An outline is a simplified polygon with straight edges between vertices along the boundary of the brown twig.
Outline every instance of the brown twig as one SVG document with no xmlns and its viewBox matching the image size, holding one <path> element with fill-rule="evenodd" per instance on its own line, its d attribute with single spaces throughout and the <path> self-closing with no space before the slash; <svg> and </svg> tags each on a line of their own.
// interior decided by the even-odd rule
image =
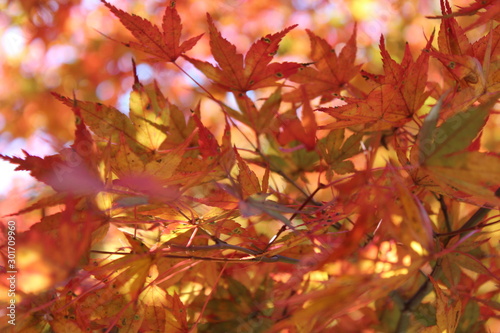
<svg viewBox="0 0 500 333">
<path fill-rule="evenodd" d="M 312 199 L 317 192 L 326 187 L 322 184 L 320 184 L 307 198 L 293 215 L 289 218 L 290 223 L 298 214 Z M 283 225 L 278 231 L 271 239 L 262 252 L 265 252 L 273 244 L 284 231 L 286 231 L 287 227 L 286 225 Z"/>
</svg>

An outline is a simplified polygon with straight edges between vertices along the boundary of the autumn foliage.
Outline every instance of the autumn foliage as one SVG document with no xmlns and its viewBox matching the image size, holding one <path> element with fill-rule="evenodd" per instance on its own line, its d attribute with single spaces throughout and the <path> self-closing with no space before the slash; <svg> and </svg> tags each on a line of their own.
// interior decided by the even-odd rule
<svg viewBox="0 0 500 333">
<path fill-rule="evenodd" d="M 7 239 L 9 221 L 28 216 L 26 229 L 16 232 L 16 326 L 12 326 L 5 315 L 0 323 L 2 330 L 20 332 L 492 332 L 500 330 L 500 268 L 497 227 L 500 201 L 500 165 L 497 104 L 500 91 L 500 2 L 477 0 L 454 10 L 447 0 L 440 0 L 441 15 L 427 18 L 436 28 L 423 31 L 426 41 L 419 49 L 407 43 L 399 50 L 389 46 L 385 35 L 378 40 L 380 66 L 359 62 L 359 25 L 352 23 L 339 48 L 320 33 L 293 24 L 268 33 L 243 50 L 222 32 L 216 13 L 208 13 L 196 34 L 186 31 L 190 14 L 173 1 L 167 1 L 157 22 L 129 13 L 104 0 L 101 5 L 130 32 L 128 36 L 112 34 L 100 37 L 109 48 L 128 53 L 131 77 L 127 115 L 117 105 L 79 97 L 85 90 L 51 92 L 51 103 L 59 103 L 74 120 L 72 143 L 61 147 L 56 155 L 40 156 L 33 150 L 14 157 L 3 153 L 0 157 L 47 185 L 17 210 L 2 213 L 2 238 Z M 176 83 L 141 82 L 139 62 L 181 75 L 192 83 L 188 101 L 172 93 Z M 310 47 L 294 58 L 279 47 L 293 32 L 306 37 Z M 2 310 L 8 305 L 8 245 L 2 246 Z M 193 48 L 206 43 L 210 52 L 200 57 Z M 468 26 L 460 23 L 463 16 L 470 20 Z"/>
</svg>

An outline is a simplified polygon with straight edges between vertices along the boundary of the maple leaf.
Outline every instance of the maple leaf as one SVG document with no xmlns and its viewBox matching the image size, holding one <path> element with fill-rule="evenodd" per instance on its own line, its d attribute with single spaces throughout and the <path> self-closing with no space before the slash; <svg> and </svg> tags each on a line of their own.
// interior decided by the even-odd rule
<svg viewBox="0 0 500 333">
<path fill-rule="evenodd" d="M 265 102 L 258 109 L 257 107 L 250 97 L 245 94 L 236 94 L 235 97 L 236 102 L 241 112 L 235 110 L 226 105 L 224 107 L 227 114 L 232 118 L 245 124 L 258 133 L 273 133 L 278 132 L 279 123 L 278 114 L 282 100 L 281 87 L 278 87 L 269 97 L 265 98 Z"/>
<path fill-rule="evenodd" d="M 430 278 L 437 296 L 436 299 L 436 312 L 437 332 L 441 332 L 445 331 L 449 332 L 453 332 L 457 329 L 462 312 L 462 303 L 459 297 L 456 301 L 452 297 L 445 295 L 443 291 L 439 286 L 437 282 L 431 276 Z"/>
<path fill-rule="evenodd" d="M 432 253 L 434 248 L 433 225 L 422 203 L 415 195 L 411 193 L 401 177 L 390 166 L 392 173 L 391 181 L 394 186 L 394 190 L 395 200 L 402 211 L 401 215 L 403 216 L 404 223 L 400 223 L 398 232 L 401 236 L 400 240 L 410 248 L 417 242 L 426 250 L 428 254 Z"/>
<path fill-rule="evenodd" d="M 318 141 L 318 147 L 321 155 L 327 166 L 327 179 L 331 182 L 334 170 L 338 174 L 343 174 L 354 171 L 355 169 L 353 162 L 347 159 L 359 153 L 360 151 L 360 144 L 363 134 L 356 134 L 352 135 L 344 141 L 344 129 L 331 130 L 326 137 Z"/>
<path fill-rule="evenodd" d="M 101 0 L 120 20 L 125 27 L 132 33 L 139 43 L 135 42 L 123 43 L 124 45 L 144 52 L 154 56 L 153 61 L 160 61 L 175 62 L 178 57 L 193 47 L 202 36 L 204 34 L 188 39 L 181 44 L 180 41 L 182 27 L 180 18 L 175 7 L 175 1 L 170 1 L 165 10 L 162 24 L 163 32 L 155 25 L 145 19 L 133 14 L 129 14 L 115 7 L 104 0 Z"/>
<path fill-rule="evenodd" d="M 314 150 L 316 143 L 316 136 L 317 124 L 315 116 L 308 97 L 305 88 L 301 88 L 303 101 L 302 108 L 302 121 L 300 121 L 296 114 L 296 110 L 292 109 L 288 114 L 278 116 L 281 122 L 280 131 L 277 139 L 281 145 L 285 145 L 295 140 L 297 140 L 304 144 L 308 151 Z"/>
<path fill-rule="evenodd" d="M 328 129 L 332 130 L 353 127 L 358 130 L 371 131 L 380 131 L 402 126 L 411 119 L 410 114 L 406 111 L 404 100 L 399 91 L 395 89 L 392 85 L 386 84 L 378 87 L 371 91 L 366 98 L 352 98 L 348 97 L 342 98 L 347 104 L 342 106 L 330 108 L 321 108 L 317 110 L 327 113 L 338 120 L 336 122 L 321 126 L 324 129 Z"/>
<path fill-rule="evenodd" d="M 201 155 L 205 158 L 217 156 L 219 154 L 220 148 L 217 141 L 214 136 L 203 124 L 197 115 L 193 113 L 193 118 L 198 128 L 198 133 L 199 137 L 198 142 Z M 198 107 L 199 109 L 199 104 Z"/>
<path fill-rule="evenodd" d="M 167 294 L 165 290 L 152 283 L 151 285 L 147 286 L 141 294 L 137 303 L 136 311 L 136 315 L 141 320 L 136 320 L 136 322 L 141 321 L 139 325 L 140 329 L 148 331 L 159 330 L 163 330 L 166 322 L 166 318 L 168 311 L 169 304 L 167 300 Z M 130 327 L 130 331 L 137 330 L 135 327 Z"/>
<path fill-rule="evenodd" d="M 262 133 L 268 131 L 274 131 L 278 125 L 277 124 L 278 113 L 282 100 L 281 89 L 277 88 L 275 92 L 270 95 L 265 101 L 260 108 L 258 112 L 257 118 L 255 122 L 255 128 L 258 133 Z"/>
<path fill-rule="evenodd" d="M 401 65 L 398 65 L 390 56 L 385 48 L 385 44 L 383 38 L 381 40 L 381 49 L 384 65 L 384 71 L 386 74 L 386 78 L 390 83 L 399 88 L 407 110 L 410 115 L 419 110 L 428 96 L 424 91 L 427 83 L 428 71 L 429 53 L 434 36 L 433 33 L 416 61 L 413 61 L 411 53 L 407 43 L 404 56 Z"/>
<path fill-rule="evenodd" d="M 291 26 L 275 34 L 269 34 L 254 43 L 250 48 L 245 57 L 236 51 L 236 47 L 223 37 L 216 27 L 211 16 L 207 14 L 210 33 L 210 45 L 212 54 L 214 58 L 219 66 L 215 67 L 210 63 L 184 56 L 190 62 L 210 79 L 227 91 L 237 91 L 242 93 L 264 87 L 280 85 L 275 81 L 288 77 L 297 71 L 303 65 L 288 62 L 282 63 L 270 63 L 278 49 L 279 43 L 284 36 L 291 30 L 297 26 L 295 25 Z"/>
<path fill-rule="evenodd" d="M 431 54 L 441 62 L 451 75 L 452 79 L 451 84 L 456 85 L 455 92 L 452 96 L 449 96 L 450 100 L 454 100 L 453 107 L 456 112 L 464 110 L 474 102 L 486 89 L 486 80 L 481 63 L 485 59 L 484 65 L 489 66 L 489 56 L 483 53 L 483 57 L 479 58 L 475 53 L 475 49 L 469 40 L 463 28 L 461 27 L 453 16 L 448 0 L 441 0 L 441 10 L 443 14 L 438 35 L 438 43 L 439 51 L 434 50 Z M 443 110 L 445 114 L 450 112 Z"/>
<path fill-rule="evenodd" d="M 199 202 L 209 206 L 215 207 L 219 207 L 223 209 L 230 210 L 234 209 L 238 207 L 238 199 L 230 193 L 225 189 L 221 187 L 216 187 L 215 189 L 211 189 L 209 193 L 205 197 L 201 198 L 192 198 L 193 201 Z"/>
<path fill-rule="evenodd" d="M 269 315 L 272 311 L 274 306 L 265 302 L 270 296 L 265 288 L 254 290 L 249 286 L 256 282 L 249 279 L 236 279 L 230 276 L 225 282 L 223 287 L 220 283 L 215 291 L 206 308 L 207 318 L 207 323 L 203 325 L 203 332 L 260 332 L 267 331 L 272 325 L 272 320 Z M 258 279 L 260 285 L 269 287 L 274 284 L 268 273 L 272 273 L 272 267 L 260 272 L 264 273 Z M 242 314 L 241 318 L 234 318 L 230 313 L 234 311 Z M 234 300 L 242 300 L 237 302 Z"/>
<path fill-rule="evenodd" d="M 282 213 L 295 213 L 295 210 L 273 201 L 265 199 L 270 194 L 262 193 L 263 186 L 261 186 L 255 173 L 250 169 L 245 161 L 239 155 L 235 147 L 234 152 L 237 160 L 239 171 L 237 178 L 238 182 L 231 179 L 232 187 L 225 184 L 218 184 L 219 188 L 222 189 L 232 196 L 238 199 L 238 204 L 241 215 L 246 217 L 265 214 L 279 220 L 291 229 L 296 229 L 287 218 Z M 267 188 L 269 174 L 266 173 L 262 182 Z"/>
<path fill-rule="evenodd" d="M 126 238 L 130 245 L 132 251 L 128 254 L 124 255 L 120 258 L 115 260 L 103 259 L 94 259 L 86 268 L 96 279 L 100 280 L 111 281 L 112 283 L 106 284 L 106 289 L 111 293 L 111 289 L 115 289 L 117 293 L 127 294 L 132 300 L 136 300 L 144 290 L 146 282 L 157 277 L 149 272 L 156 265 L 159 258 L 148 247 L 144 245 L 142 241 L 134 237 L 125 234 Z"/>
<path fill-rule="evenodd" d="M 321 95 L 323 100 L 328 100 L 332 98 L 332 95 L 340 93 L 346 86 L 359 72 L 361 65 L 354 65 L 357 51 L 356 42 L 356 25 L 353 33 L 341 51 L 339 55 L 337 55 L 334 48 L 324 39 L 316 35 L 311 30 L 307 30 L 311 45 L 311 58 L 316 69 L 309 66 L 300 68 L 298 72 L 290 77 L 290 80 L 301 84 L 304 88 L 308 97 L 311 99 Z M 299 89 L 284 95 L 283 100 L 291 102 L 300 102 L 302 99 L 302 91 Z"/>
<path fill-rule="evenodd" d="M 75 142 L 68 148 L 62 149 L 59 154 L 41 157 L 31 155 L 23 150 L 26 158 L 11 157 L 0 155 L 1 158 L 14 164 L 18 164 L 17 170 L 24 170 L 29 171 L 32 176 L 50 186 L 58 192 L 69 193 L 75 195 L 84 195 L 95 194 L 101 190 L 104 186 L 101 180 L 97 169 L 97 165 L 99 157 L 97 151 L 94 141 L 86 126 L 81 114 L 83 110 L 76 104 L 71 106 L 75 116 L 76 129 L 75 132 Z"/>
<path fill-rule="evenodd" d="M 164 331 L 167 332 L 176 332 L 181 333 L 189 331 L 189 328 L 187 322 L 187 308 L 180 299 L 176 292 L 173 296 L 167 295 L 167 301 L 168 301 L 166 313 L 166 317 Z"/>
<path fill-rule="evenodd" d="M 496 102 L 498 95 L 486 102 L 476 107 L 472 107 L 465 112 L 459 113 L 449 118 L 440 126 L 436 128 L 440 107 L 433 108 L 425 120 L 420 132 L 418 144 L 413 147 L 411 154 L 413 161 L 418 155 L 420 165 L 424 167 L 435 183 L 439 184 L 444 190 L 448 194 L 480 204 L 486 203 L 499 203 L 500 201 L 494 192 L 500 185 L 500 156 L 494 154 L 475 151 L 464 151 L 473 141 L 483 127 L 491 109 Z"/>
<path fill-rule="evenodd" d="M 449 94 L 441 111 L 443 118 L 447 118 L 456 114 L 464 111 L 476 101 L 484 102 L 488 100 L 492 94 L 500 92 L 500 86 L 498 82 L 498 78 L 500 65 L 500 55 L 498 51 L 498 45 L 500 41 L 500 26 L 490 30 L 488 34 L 472 44 L 470 52 L 466 55 L 454 54 L 434 50 L 430 54 L 440 61 L 446 69 L 445 83 L 453 89 L 451 94 Z"/>
<path fill-rule="evenodd" d="M 310 316 L 317 318 L 341 318 L 342 315 L 350 313 L 366 304 L 387 296 L 387 293 L 401 286 L 408 281 L 409 276 L 417 273 L 421 264 L 426 262 L 422 259 L 412 261 L 412 265 L 408 267 L 399 263 L 395 264 L 390 272 L 375 273 L 368 269 L 360 269 L 356 267 L 359 263 L 352 264 L 343 259 L 334 262 L 343 268 L 324 276 L 319 287 L 313 287 L 312 282 L 308 284 L 308 293 L 295 294 L 282 302 L 290 307 L 299 306 L 292 317 L 285 319 L 295 326 L 303 322 L 309 322 Z M 366 250 L 359 249 L 359 255 Z M 290 287 L 290 281 L 283 288 Z M 321 259 L 316 254 L 315 259 Z M 305 303 L 309 306 L 299 305 Z M 352 281 L 357 281 L 353 286 Z M 317 329 L 311 331 L 322 331 Z M 381 284 L 385 287 L 380 288 Z M 293 274 L 299 274 L 300 271 Z"/>
<path fill-rule="evenodd" d="M 89 102 L 72 99 L 53 93 L 51 94 L 68 106 L 76 105 L 88 125 L 94 134 L 113 143 L 117 143 L 124 139 L 132 151 L 142 159 L 149 159 L 158 151 L 172 148 L 176 148 L 184 143 L 185 139 L 193 133 L 196 124 L 191 120 L 186 124 L 184 114 L 176 106 L 172 104 L 163 96 L 156 83 L 144 86 L 138 80 L 134 65 L 134 73 L 135 81 L 130 97 L 130 108 L 129 117 L 113 107 L 94 102 Z"/>
<path fill-rule="evenodd" d="M 388 130 L 394 127 L 399 127 L 410 121 L 414 113 L 420 109 L 428 95 L 425 91 L 427 79 L 429 52 L 433 38 L 433 34 L 415 62 L 407 44 L 401 65 L 395 62 L 386 49 L 383 35 L 380 40 L 380 47 L 385 75 L 375 75 L 363 72 L 363 76 L 367 79 L 373 79 L 378 85 L 364 98 L 341 97 L 347 104 L 332 108 L 320 108 L 319 110 L 327 113 L 336 118 L 337 122 L 326 125 L 322 128 L 331 129 L 338 129 L 355 126 L 356 129 L 365 131 Z"/>
<path fill-rule="evenodd" d="M 162 130 L 168 134 L 165 140 L 164 140 L 158 150 L 166 150 L 175 149 L 181 144 L 189 137 L 190 137 L 197 127 L 193 117 L 188 117 L 187 122 L 184 112 L 178 108 L 175 104 L 171 104 L 167 99 L 165 109 L 168 110 L 169 116 L 168 126 L 163 126 Z"/>
<path fill-rule="evenodd" d="M 64 202 L 64 208 L 60 212 L 42 217 L 40 222 L 33 224 L 28 231 L 16 233 L 16 245 L 19 250 L 16 267 L 19 271 L 17 278 L 25 283 L 19 285 L 18 292 L 26 295 L 28 293 L 38 294 L 64 281 L 73 275 L 81 267 L 86 264 L 91 246 L 100 241 L 106 233 L 109 225 L 104 215 L 93 209 L 81 210 L 81 204 L 84 200 L 68 196 Z M 7 255 L 2 249 L 2 258 L 7 262 Z M 7 243 L 1 247 L 6 247 Z"/>
<path fill-rule="evenodd" d="M 479 17 L 476 21 L 472 23 L 463 30 L 468 31 L 486 23 L 491 20 L 499 20 L 498 16 L 500 13 L 500 7 L 496 0 L 473 0 L 475 1 L 465 7 L 457 6 L 460 9 L 456 12 L 452 13 L 451 9 L 448 5 L 442 16 L 427 16 L 427 18 L 439 18 L 444 19 L 452 17 L 478 15 Z"/>
<path fill-rule="evenodd" d="M 184 175 L 178 170 L 183 160 L 183 156 L 195 133 L 193 132 L 185 141 L 174 149 L 167 151 L 157 152 L 146 159 L 142 158 L 133 152 L 123 139 L 121 141 L 113 158 L 109 163 L 111 170 L 119 177 L 113 181 L 114 185 L 124 187 L 132 191 L 128 197 L 118 199 L 114 201 L 119 207 L 143 204 L 148 203 L 162 203 L 169 202 L 178 198 L 179 194 L 179 189 L 171 185 L 187 182 L 187 180 L 179 181 L 179 173 L 183 179 Z"/>
<path fill-rule="evenodd" d="M 500 40 L 500 26 L 496 26 L 496 27 L 490 30 L 487 35 L 484 36 L 475 42 L 473 43 L 472 47 L 474 56 L 483 63 L 483 67 L 487 67 L 488 63 L 488 59 L 492 63 L 498 62 L 498 58 L 500 57 L 500 50 L 499 46 Z"/>
<path fill-rule="evenodd" d="M 261 187 L 258 179 L 254 172 L 252 171 L 238 153 L 236 149 L 234 149 L 236 158 L 238 163 L 239 173 L 237 177 L 238 182 L 241 187 L 242 199 L 245 199 L 255 194 L 261 193 Z"/>
<path fill-rule="evenodd" d="M 315 32 L 307 31 L 312 64 L 278 63 L 277 48 L 293 27 L 265 36 L 240 55 L 234 45 L 224 38 L 209 15 L 208 25 L 213 64 L 188 57 L 185 53 L 199 41 L 201 35 L 182 42 L 181 20 L 172 1 L 162 9 L 163 21 L 156 26 L 141 17 L 120 11 L 107 0 L 102 2 L 108 15 L 114 13 L 134 37 L 127 47 L 144 52 L 154 62 L 191 61 L 215 87 L 225 91 L 207 95 L 222 108 L 225 121 L 205 122 L 211 111 L 191 102 L 196 89 L 174 96 L 184 107 L 171 104 L 161 91 L 180 89 L 139 82 L 135 63 L 127 116 L 115 107 L 54 95 L 74 111 L 76 120 L 75 141 L 53 156 L 2 157 L 51 186 L 56 193 L 38 200 L 18 213 L 31 213 L 0 224 L 2 272 L 6 276 L 15 221 L 19 280 L 18 325 L 20 331 L 84 332 L 89 331 L 152 332 L 225 331 L 353 332 L 372 327 L 414 332 L 424 326 L 423 332 L 488 330 L 488 319 L 495 316 L 497 290 L 481 293 L 486 283 L 492 285 L 500 280 L 494 238 L 488 239 L 500 199 L 500 155 L 494 151 L 495 105 L 500 89 L 500 33 L 498 0 L 477 0 L 453 13 L 448 0 L 441 0 L 440 31 L 430 36 L 423 50 L 413 50 L 410 42 L 401 48 L 402 57 L 389 53 L 382 36 L 380 43 L 382 76 L 361 71 L 364 82 L 357 76 L 360 67 L 356 61 L 356 29 L 345 37 L 346 44 L 339 53 Z M 90 87 L 104 81 L 105 61 L 118 83 L 126 73 L 117 73 L 114 49 L 108 43 L 105 49 L 81 54 L 84 67 L 66 66 L 66 77 L 79 76 L 77 71 L 91 66 Z M 321 133 L 314 112 L 314 102 L 324 103 L 335 96 L 346 104 L 336 109 L 320 109 L 336 119 Z M 7 129 L 27 135 L 20 124 L 30 124 L 29 112 L 13 116 L 5 112 Z M 254 18 L 264 9 L 276 12 L 272 2 L 246 2 L 241 12 Z M 394 147 L 408 179 L 385 157 L 392 156 Z M 429 96 L 438 101 L 422 123 L 421 115 Z M 64 118 L 51 117 L 47 129 L 56 136 L 66 133 L 52 131 Z M 27 13 L 36 13 L 40 6 L 20 2 Z M 456 22 L 462 15 L 477 15 L 463 20 L 473 24 L 464 28 Z M 26 110 L 39 106 L 41 99 L 31 102 L 22 97 Z M 418 304 L 434 286 L 434 301 Z M 197 24 L 199 11 L 193 10 L 186 24 Z M 294 82 L 298 89 L 288 90 L 281 78 Z M 293 56 L 304 56 L 297 39 Z M 17 94 L 12 93 L 7 105 L 16 107 Z M 457 302 L 452 292 L 460 290 L 466 297 Z M 53 31 L 64 33 L 55 15 Z M 70 5 L 50 13 L 67 15 Z M 0 332 L 11 328 L 3 315 Z M 444 67 L 429 66 L 430 56 Z M 466 30 L 487 22 L 471 35 Z M 7 77 L 15 71 L 7 66 Z M 436 49 L 430 45 L 437 36 Z M 221 140 L 213 136 L 223 131 Z"/>
<path fill-rule="evenodd" d="M 456 80 L 457 82 L 462 80 L 466 82 L 465 86 L 467 86 L 467 83 L 472 84 L 480 83 L 478 86 L 479 91 L 475 95 L 479 96 L 484 90 L 486 84 L 484 76 L 482 72 L 482 68 L 480 62 L 474 57 L 469 56 L 465 55 L 449 55 L 437 52 L 431 52 L 431 55 L 438 59 L 449 71 Z"/>
<path fill-rule="evenodd" d="M 419 162 L 423 164 L 429 161 L 439 161 L 444 157 L 456 152 L 460 151 L 466 148 L 478 134 L 484 125 L 489 114 L 490 109 L 496 101 L 495 97 L 487 103 L 475 108 L 471 108 L 466 112 L 454 116 L 446 120 L 440 127 L 436 128 L 437 121 L 439 116 L 440 108 L 440 103 L 428 114 L 420 131 L 418 146 L 415 150 L 420 152 L 420 156 Z"/>
<path fill-rule="evenodd" d="M 135 62 L 133 61 L 134 82 L 132 92 L 130 93 L 129 104 L 130 109 L 129 116 L 136 129 L 136 139 L 142 144 L 156 151 L 168 135 L 163 129 L 169 125 L 170 120 L 169 108 L 167 108 L 167 101 L 159 89 L 156 83 L 146 86 L 142 85 L 138 78 Z"/>
<path fill-rule="evenodd" d="M 447 54 L 464 55 L 471 55 L 471 45 L 464 31 L 453 17 L 445 17 L 442 19 L 438 36 L 438 45 L 440 51 Z M 452 13 L 448 0 L 440 0 L 442 13 L 445 15 Z"/>
<path fill-rule="evenodd" d="M 137 153 L 151 152 L 152 150 L 138 141 L 137 137 L 137 131 L 130 119 L 124 114 L 115 108 L 113 107 L 94 102 L 83 102 L 78 100 L 65 97 L 56 93 L 51 94 L 66 105 L 73 107 L 75 104 L 79 109 L 86 123 L 92 131 L 95 134 L 99 137 L 115 142 L 119 141 L 119 137 L 124 137 L 131 148 Z"/>
<path fill-rule="evenodd" d="M 143 321 L 142 316 L 138 316 L 143 310 L 142 306 L 135 309 L 131 304 L 129 299 L 126 294 L 122 292 L 119 284 L 114 289 L 111 283 L 107 284 L 102 283 L 98 283 L 98 286 L 86 291 L 77 301 L 75 305 L 75 312 L 78 313 L 78 319 L 82 328 L 94 327 L 105 329 L 112 327 L 120 321 L 118 326 L 123 325 L 128 329 L 138 329 Z M 127 276 L 135 281 L 140 272 L 136 267 L 135 271 L 136 275 Z M 143 262 L 136 262 L 137 266 L 142 268 Z M 94 285 L 99 281 L 99 276 L 96 280 L 90 282 Z M 124 270 L 124 274 L 131 273 L 130 270 Z M 97 265 L 96 261 L 93 262 Z"/>
</svg>

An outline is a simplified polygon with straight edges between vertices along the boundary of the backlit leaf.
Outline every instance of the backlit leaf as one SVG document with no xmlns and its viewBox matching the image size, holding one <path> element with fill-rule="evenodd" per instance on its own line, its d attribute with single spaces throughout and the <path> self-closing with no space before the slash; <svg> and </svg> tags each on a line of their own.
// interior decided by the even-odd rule
<svg viewBox="0 0 500 333">
<path fill-rule="evenodd" d="M 145 146 L 153 150 L 157 150 L 168 134 L 161 128 L 168 128 L 170 119 L 169 111 L 166 100 L 158 88 L 156 84 L 144 87 L 139 81 L 137 76 L 135 64 L 134 65 L 134 83 L 129 102 L 130 108 L 129 116 L 135 127 L 137 140 Z M 151 124 L 159 125 L 156 127 Z"/>
<path fill-rule="evenodd" d="M 254 43 L 250 48 L 245 57 L 237 52 L 236 47 L 223 37 L 217 29 L 211 16 L 208 14 L 208 22 L 210 33 L 210 43 L 211 51 L 218 65 L 216 68 L 212 64 L 185 56 L 192 64 L 206 75 L 210 79 L 219 85 L 225 90 L 243 92 L 269 86 L 274 86 L 278 85 L 277 81 L 287 77 L 296 72 L 302 65 L 295 63 L 270 63 L 278 49 L 279 42 L 294 26 L 289 27 L 278 33 L 267 35 Z"/>
<path fill-rule="evenodd" d="M 101 0 L 110 10 L 114 14 L 119 18 L 122 23 L 134 36 L 139 42 L 135 42 L 123 43 L 127 46 L 145 52 L 155 57 L 151 60 L 173 62 L 181 55 L 192 48 L 203 35 L 200 35 L 180 43 L 180 40 L 182 27 L 180 18 L 175 7 L 175 1 L 170 1 L 165 10 L 162 25 L 163 32 L 155 25 L 145 19 L 133 14 L 129 14 L 117 8 L 104 0 Z"/>
<path fill-rule="evenodd" d="M 446 331 L 447 332 L 455 332 L 458 326 L 459 322 L 462 312 L 462 303 L 460 299 L 456 300 L 451 299 L 450 297 L 444 294 L 444 293 L 437 283 L 432 279 L 437 297 L 436 298 L 436 316 L 437 326 L 440 332 Z"/>
<path fill-rule="evenodd" d="M 341 51 L 339 55 L 337 55 L 334 48 L 324 39 L 318 36 L 311 31 L 307 30 L 311 45 L 311 58 L 314 62 L 314 68 L 310 66 L 302 68 L 294 75 L 290 79 L 295 82 L 300 83 L 309 98 L 314 98 L 318 96 L 326 97 L 328 95 L 330 100 L 333 94 L 338 94 L 341 90 L 346 89 L 346 86 L 359 72 L 361 65 L 354 65 L 357 51 L 356 42 L 356 26 L 353 33 Z M 284 95 L 284 101 L 298 102 L 302 101 L 302 93 L 299 88 L 293 92 Z"/>
</svg>

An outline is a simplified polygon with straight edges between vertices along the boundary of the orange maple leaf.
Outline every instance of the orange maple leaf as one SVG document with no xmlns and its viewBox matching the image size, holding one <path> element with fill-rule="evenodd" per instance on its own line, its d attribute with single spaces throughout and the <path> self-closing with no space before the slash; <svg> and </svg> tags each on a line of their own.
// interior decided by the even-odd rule
<svg viewBox="0 0 500 333">
<path fill-rule="evenodd" d="M 316 146 L 316 132 L 318 127 L 315 116 L 306 92 L 305 93 L 305 88 L 301 87 L 303 100 L 302 111 L 302 121 L 296 116 L 296 110 L 293 109 L 287 114 L 279 116 L 282 123 L 279 135 L 278 136 L 278 141 L 281 145 L 285 145 L 294 140 L 297 140 L 304 144 L 308 151 L 314 150 Z"/>
<path fill-rule="evenodd" d="M 218 155 L 220 151 L 219 145 L 213 134 L 209 131 L 207 127 L 204 126 L 200 119 L 198 115 L 194 114 L 192 116 L 198 128 L 198 142 L 201 155 L 205 158 L 209 157 L 213 157 Z M 197 108 L 199 109 L 199 104 Z"/>
<path fill-rule="evenodd" d="M 463 30 L 468 31 L 488 22 L 488 21 L 493 20 L 499 21 L 500 8 L 500 4 L 495 0 L 476 0 L 470 4 L 466 7 L 456 6 L 460 9 L 456 12 L 452 13 L 448 3 L 446 3 L 446 11 L 443 11 L 443 16 L 427 16 L 427 18 L 439 18 L 444 19 L 452 17 L 478 15 L 479 17 L 476 21 L 472 23 Z"/>
<path fill-rule="evenodd" d="M 323 99 L 331 98 L 332 94 L 339 93 L 354 76 L 359 73 L 360 65 L 354 65 L 357 50 L 356 43 L 356 26 L 354 32 L 338 56 L 335 51 L 326 40 L 316 35 L 311 30 L 306 30 L 309 36 L 311 47 L 311 58 L 314 62 L 316 69 L 309 67 L 305 67 L 300 70 L 294 75 L 290 77 L 290 80 L 302 84 L 305 88 L 308 97 L 311 99 L 318 96 L 323 96 Z M 298 102 L 302 100 L 302 92 L 298 89 L 283 96 L 285 101 Z"/>
<path fill-rule="evenodd" d="M 471 45 L 465 33 L 464 29 L 461 28 L 454 17 L 447 17 L 453 13 L 447 0 L 441 0 L 441 9 L 444 16 L 441 22 L 438 40 L 439 50 L 443 53 L 461 55 L 471 55 Z"/>
<path fill-rule="evenodd" d="M 195 59 L 182 55 L 210 79 L 226 90 L 244 92 L 259 88 L 278 85 L 276 81 L 288 77 L 296 72 L 303 65 L 288 62 L 282 63 L 270 63 L 278 49 L 279 43 L 284 36 L 291 30 L 297 26 L 295 25 L 291 26 L 275 34 L 269 34 L 254 43 L 250 48 L 245 57 L 241 54 L 237 53 L 235 45 L 226 40 L 217 29 L 210 15 L 207 14 L 210 33 L 210 45 L 212 54 L 219 66 L 215 66 L 207 62 Z"/>
<path fill-rule="evenodd" d="M 169 6 L 167 6 L 163 17 L 162 27 L 163 32 L 155 25 L 145 19 L 133 14 L 129 14 L 117 8 L 103 0 L 101 0 L 120 20 L 125 27 L 130 31 L 139 42 L 135 42 L 123 43 L 124 45 L 150 54 L 154 56 L 153 61 L 161 61 L 174 62 L 181 55 L 192 48 L 202 36 L 203 34 L 191 38 L 181 43 L 180 42 L 181 33 L 182 29 L 181 20 L 175 7 L 175 1 L 171 1 Z"/>
<path fill-rule="evenodd" d="M 362 71 L 363 75 L 367 80 L 371 79 L 380 85 L 374 89 L 364 98 L 342 98 L 347 104 L 339 107 L 331 108 L 325 108 L 319 109 L 338 119 L 335 123 L 328 124 L 323 128 L 335 129 L 358 125 L 363 125 L 363 130 L 369 131 L 390 129 L 394 127 L 400 127 L 410 120 L 414 113 L 420 109 L 429 94 L 425 89 L 427 82 L 427 76 L 429 56 L 429 51 L 433 38 L 432 34 L 425 48 L 414 62 L 409 48 L 407 45 L 401 65 L 394 61 L 386 49 L 383 35 L 380 41 L 380 47 L 385 75 L 375 75 Z"/>
<path fill-rule="evenodd" d="M 488 100 L 490 93 L 495 93 L 499 91 L 497 82 L 499 61 L 498 52 L 498 44 L 500 40 L 500 27 L 490 29 L 489 33 L 471 45 L 464 31 L 458 24 L 453 16 L 443 15 L 438 42 L 439 50 L 432 49 L 431 55 L 440 61 L 447 70 L 444 74 L 445 84 L 440 93 L 432 96 L 436 98 L 447 89 L 452 88 L 452 93 L 448 95 L 441 113 L 445 119 L 452 115 L 464 111 L 477 100 L 482 102 Z M 443 14 L 452 12 L 446 1 L 443 8 Z"/>
</svg>

